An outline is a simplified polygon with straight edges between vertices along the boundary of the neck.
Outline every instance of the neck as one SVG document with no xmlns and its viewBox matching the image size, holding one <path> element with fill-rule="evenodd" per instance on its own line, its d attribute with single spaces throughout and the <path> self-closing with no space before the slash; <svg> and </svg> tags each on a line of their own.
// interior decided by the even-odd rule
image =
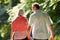
<svg viewBox="0 0 60 40">
<path fill-rule="evenodd" d="M 17 15 L 20 16 L 24 16 L 22 15 Z"/>
<path fill-rule="evenodd" d="M 27 17 L 24 15 L 19 15 L 17 16 L 22 16 Z"/>
<path fill-rule="evenodd" d="M 34 13 L 38 11 L 40 9 L 36 10 L 35 9 Z"/>
</svg>

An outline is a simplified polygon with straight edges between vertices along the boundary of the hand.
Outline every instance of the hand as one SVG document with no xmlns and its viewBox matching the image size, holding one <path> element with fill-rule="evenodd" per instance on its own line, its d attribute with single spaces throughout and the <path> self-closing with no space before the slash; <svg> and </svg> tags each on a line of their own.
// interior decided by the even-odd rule
<svg viewBox="0 0 60 40">
<path fill-rule="evenodd" d="M 49 39 L 50 40 L 54 40 L 54 37 L 51 35 Z"/>
<path fill-rule="evenodd" d="M 12 40 L 14 39 L 9 39 Z"/>
<path fill-rule="evenodd" d="M 32 37 L 28 37 L 28 40 L 32 40 Z"/>
</svg>

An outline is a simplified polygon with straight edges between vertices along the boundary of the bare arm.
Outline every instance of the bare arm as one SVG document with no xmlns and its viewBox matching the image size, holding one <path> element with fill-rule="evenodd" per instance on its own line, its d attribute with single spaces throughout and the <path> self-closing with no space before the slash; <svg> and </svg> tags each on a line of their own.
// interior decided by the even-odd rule
<svg viewBox="0 0 60 40">
<path fill-rule="evenodd" d="M 50 40 L 54 40 L 54 31 L 52 25 L 50 25 L 50 34 L 51 32 Z"/>
<path fill-rule="evenodd" d="M 31 30 L 31 26 L 30 25 L 27 29 L 27 36 L 29 40 L 31 40 L 32 39 L 30 35 Z"/>
<path fill-rule="evenodd" d="M 14 40 L 13 39 L 14 32 L 11 32 L 11 35 L 10 40 Z"/>
<path fill-rule="evenodd" d="M 31 32 L 31 26 L 28 27 L 29 32 Z"/>
</svg>

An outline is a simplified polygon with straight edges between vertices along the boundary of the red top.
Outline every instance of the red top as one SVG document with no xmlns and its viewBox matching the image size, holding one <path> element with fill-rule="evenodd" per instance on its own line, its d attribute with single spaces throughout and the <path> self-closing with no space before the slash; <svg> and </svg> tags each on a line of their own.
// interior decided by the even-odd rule
<svg viewBox="0 0 60 40">
<path fill-rule="evenodd" d="M 26 31 L 28 23 L 26 18 L 21 15 L 19 16 L 12 22 L 11 27 L 12 32 L 16 32 L 19 31 L 17 32 Z"/>
</svg>

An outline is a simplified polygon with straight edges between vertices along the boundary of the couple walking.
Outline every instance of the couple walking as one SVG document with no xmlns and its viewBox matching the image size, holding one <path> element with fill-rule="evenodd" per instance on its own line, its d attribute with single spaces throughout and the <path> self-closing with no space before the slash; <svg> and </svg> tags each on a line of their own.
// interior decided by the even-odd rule
<svg viewBox="0 0 60 40">
<path fill-rule="evenodd" d="M 23 10 L 19 10 L 18 16 L 11 24 L 11 40 L 49 40 L 47 39 L 52 40 L 54 40 L 54 34 L 52 26 L 52 23 L 50 18 L 48 14 L 47 13 L 40 10 L 39 11 L 40 8 L 38 3 L 33 3 L 32 6 L 32 12 L 33 12 L 30 16 L 29 21 L 28 23 L 27 19 L 23 16 L 24 14 Z M 32 33 L 32 38 L 30 35 L 31 31 Z"/>
</svg>

